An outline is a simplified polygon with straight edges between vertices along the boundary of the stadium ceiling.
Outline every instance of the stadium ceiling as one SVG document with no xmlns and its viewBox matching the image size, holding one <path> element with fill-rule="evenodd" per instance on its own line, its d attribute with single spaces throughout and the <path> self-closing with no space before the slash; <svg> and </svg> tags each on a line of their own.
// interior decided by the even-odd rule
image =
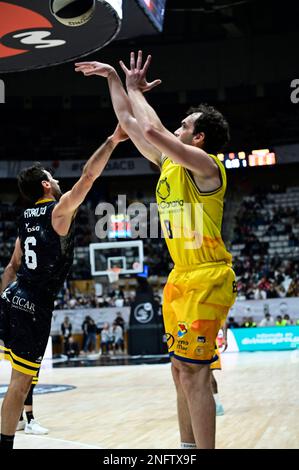
<svg viewBox="0 0 299 470">
<path fill-rule="evenodd" d="M 167 0 L 163 35 L 163 43 L 201 42 L 246 37 L 254 37 L 275 34 L 285 34 L 293 32 L 298 32 L 299 2 L 294 2 L 290 0 L 285 0 L 282 4 L 270 0 Z M 151 42 L 161 42 L 161 34 L 156 37 L 151 38 Z"/>
</svg>

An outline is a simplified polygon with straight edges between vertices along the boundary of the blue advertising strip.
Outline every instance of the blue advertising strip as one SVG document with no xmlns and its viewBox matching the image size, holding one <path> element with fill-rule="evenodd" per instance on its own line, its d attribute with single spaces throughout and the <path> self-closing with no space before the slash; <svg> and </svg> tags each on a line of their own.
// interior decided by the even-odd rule
<svg viewBox="0 0 299 470">
<path fill-rule="evenodd" d="M 240 328 L 231 330 L 234 336 L 239 349 L 239 351 L 259 351 L 282 350 L 291 350 L 299 348 L 299 326 L 286 326 L 284 327 L 268 327 L 246 328 Z"/>
</svg>

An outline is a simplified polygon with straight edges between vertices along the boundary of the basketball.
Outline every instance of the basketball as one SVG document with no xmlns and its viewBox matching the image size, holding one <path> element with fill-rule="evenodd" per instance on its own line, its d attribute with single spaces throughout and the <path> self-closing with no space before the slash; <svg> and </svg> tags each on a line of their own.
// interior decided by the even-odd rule
<svg viewBox="0 0 299 470">
<path fill-rule="evenodd" d="M 50 0 L 50 10 L 56 20 L 66 26 L 72 27 L 76 27 L 81 26 L 87 23 L 92 17 L 94 13 L 96 6 L 96 0 Z"/>
</svg>

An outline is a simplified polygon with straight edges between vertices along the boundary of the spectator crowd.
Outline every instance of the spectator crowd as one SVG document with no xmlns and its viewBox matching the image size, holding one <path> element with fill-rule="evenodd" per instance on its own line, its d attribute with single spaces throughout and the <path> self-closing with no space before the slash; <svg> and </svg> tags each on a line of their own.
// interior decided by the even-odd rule
<svg viewBox="0 0 299 470">
<path fill-rule="evenodd" d="M 251 197 L 244 198 L 235 219 L 235 224 L 232 247 L 234 253 L 234 246 L 242 246 L 239 255 L 234 257 L 234 267 L 237 278 L 238 297 L 243 300 L 294 297 L 299 297 L 299 248 L 299 240 L 296 232 L 299 227 L 299 205 L 289 206 L 276 205 L 272 195 L 261 192 Z M 277 240 L 275 252 L 270 251 L 271 239 Z M 283 253 L 280 246 L 280 238 L 283 238 L 286 248 Z M 261 231 L 261 227 L 266 229 Z"/>
</svg>

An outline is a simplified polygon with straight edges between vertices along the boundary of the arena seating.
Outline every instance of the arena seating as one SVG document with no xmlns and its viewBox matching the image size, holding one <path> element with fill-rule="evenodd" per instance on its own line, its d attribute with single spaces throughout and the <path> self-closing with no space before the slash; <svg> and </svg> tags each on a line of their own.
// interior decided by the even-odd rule
<svg viewBox="0 0 299 470">
<path fill-rule="evenodd" d="M 234 267 L 237 275 L 238 295 L 239 299 L 261 299 L 290 296 L 299 296 L 299 278 L 298 273 L 299 261 L 299 187 L 289 187 L 283 192 L 257 192 L 250 195 L 246 194 L 240 201 L 235 216 L 235 223 L 232 239 L 228 246 L 233 256 Z M 70 282 L 91 279 L 88 244 L 97 240 L 94 230 L 96 219 L 94 213 L 95 203 L 88 198 L 77 213 L 75 259 L 69 278 Z M 160 238 L 144 239 L 145 263 L 149 266 L 151 283 L 160 299 L 169 271 L 174 267 L 167 249 L 163 249 L 165 241 Z M 9 261 L 17 234 L 16 221 L 21 209 L 17 204 L 2 203 L 0 207 L 0 236 L 3 241 L 0 253 L 0 275 Z M 109 285 L 107 285 L 101 298 L 72 291 L 72 296 L 66 293 L 59 296 L 56 308 L 76 308 L 82 306 L 115 306 L 118 296 L 109 295 Z M 127 203 L 142 202 L 148 206 L 155 201 L 150 188 L 145 188 L 144 192 L 132 191 L 127 196 Z M 125 305 L 134 298 L 136 281 L 125 277 L 120 279 L 120 287 L 124 289 Z M 149 217 L 143 222 L 147 226 L 149 234 Z"/>
<path fill-rule="evenodd" d="M 290 296 L 297 296 L 299 292 L 298 264 L 299 256 L 299 187 L 292 187 L 283 192 L 255 194 L 244 198 L 235 217 L 236 222 L 233 239 L 231 245 L 231 252 L 234 258 L 234 266 L 236 271 L 238 283 L 238 293 L 240 297 L 248 299 L 270 298 Z"/>
</svg>

